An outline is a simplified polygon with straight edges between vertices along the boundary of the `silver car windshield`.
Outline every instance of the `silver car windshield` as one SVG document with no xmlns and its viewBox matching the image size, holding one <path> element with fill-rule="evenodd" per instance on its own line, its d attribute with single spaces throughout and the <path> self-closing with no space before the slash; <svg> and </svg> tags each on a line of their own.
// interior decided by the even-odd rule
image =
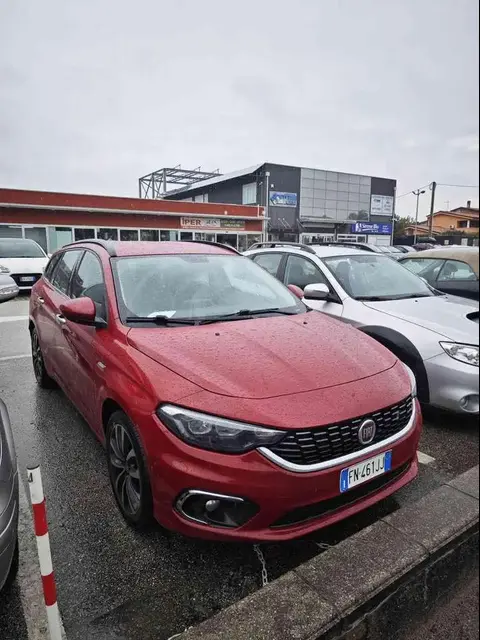
<svg viewBox="0 0 480 640">
<path fill-rule="evenodd" d="M 236 255 L 185 254 L 116 258 L 112 260 L 115 275 L 116 289 L 122 320 L 129 322 L 134 318 L 171 319 L 171 323 L 192 320 L 220 320 L 232 315 L 259 315 L 263 312 L 268 313 L 283 312 L 288 315 L 305 312 L 306 308 L 284 285 L 248 258 Z"/>
<path fill-rule="evenodd" d="M 420 278 L 403 267 L 397 262 L 385 256 L 374 254 L 366 255 L 349 255 L 324 258 L 324 262 L 346 292 L 353 298 L 360 300 L 389 300 L 431 296 L 435 295 L 431 288 Z"/>
</svg>

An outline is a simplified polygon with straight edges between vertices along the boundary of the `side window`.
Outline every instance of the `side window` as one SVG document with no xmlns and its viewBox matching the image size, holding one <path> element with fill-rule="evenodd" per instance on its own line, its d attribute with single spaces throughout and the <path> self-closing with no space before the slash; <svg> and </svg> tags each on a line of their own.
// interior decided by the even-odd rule
<svg viewBox="0 0 480 640">
<path fill-rule="evenodd" d="M 321 283 L 329 286 L 329 284 L 322 272 L 314 263 L 307 259 L 300 256 L 290 255 L 288 258 L 285 274 L 285 285 L 292 284 L 304 289 L 308 284 Z"/>
<path fill-rule="evenodd" d="M 72 280 L 71 293 L 71 298 L 89 297 L 97 304 L 97 312 L 100 317 L 106 318 L 106 291 L 101 263 L 97 257 L 89 251 L 86 251 L 76 272 Z"/>
<path fill-rule="evenodd" d="M 82 252 L 83 251 L 72 250 L 74 251 L 66 251 L 58 261 L 54 270 L 51 282 L 58 290 L 68 296 L 68 291 L 70 279 L 75 266 Z"/>
<path fill-rule="evenodd" d="M 409 270 L 419 276 L 427 280 L 431 285 L 435 284 L 438 275 L 444 263 L 444 259 L 436 259 L 424 258 L 426 259 L 417 258 L 415 259 L 402 260 L 401 264 Z"/>
<path fill-rule="evenodd" d="M 461 261 L 453 260 L 446 260 L 438 278 L 438 282 L 465 281 L 476 281 L 477 277 L 472 269 L 468 264 Z"/>
<path fill-rule="evenodd" d="M 55 267 L 59 261 L 63 254 L 62 253 L 58 253 L 53 256 L 48 263 L 44 271 L 43 275 L 46 280 L 51 281 L 53 272 L 54 272 Z"/>
<path fill-rule="evenodd" d="M 278 270 L 283 255 L 279 253 L 264 253 L 253 256 L 253 261 L 264 269 L 276 278 Z"/>
</svg>

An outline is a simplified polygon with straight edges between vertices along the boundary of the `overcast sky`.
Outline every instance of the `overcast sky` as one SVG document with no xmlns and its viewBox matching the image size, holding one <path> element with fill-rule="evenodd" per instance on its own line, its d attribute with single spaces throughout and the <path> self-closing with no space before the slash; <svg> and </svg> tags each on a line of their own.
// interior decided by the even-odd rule
<svg viewBox="0 0 480 640">
<path fill-rule="evenodd" d="M 478 185 L 478 0 L 202 0 L 78 0 L 1 0 L 0 5 L 0 186 L 22 188 L 136 196 L 138 177 L 162 166 L 198 167 L 225 172 L 266 161 L 397 178 L 399 195 L 435 180 L 440 183 Z M 440 189 L 436 208 L 455 207 L 470 199 L 478 204 L 478 189 Z M 414 196 L 399 198 L 396 209 L 402 214 L 414 212 Z M 422 197 L 421 214 L 428 212 L 428 194 Z"/>
</svg>

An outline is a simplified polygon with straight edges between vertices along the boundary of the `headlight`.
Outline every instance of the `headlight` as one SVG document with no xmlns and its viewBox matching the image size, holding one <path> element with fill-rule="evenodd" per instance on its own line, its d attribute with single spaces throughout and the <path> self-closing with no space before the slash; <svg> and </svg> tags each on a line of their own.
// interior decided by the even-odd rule
<svg viewBox="0 0 480 640">
<path fill-rule="evenodd" d="M 0 264 L 0 274 L 9 274 L 10 272 L 10 270 L 6 267 Z"/>
<path fill-rule="evenodd" d="M 447 354 L 454 359 L 467 364 L 478 367 L 479 365 L 479 348 L 478 346 L 446 342 L 440 342 L 440 345 Z"/>
<path fill-rule="evenodd" d="M 415 375 L 411 369 L 404 363 L 402 363 L 404 366 L 409 376 L 411 384 L 411 391 L 412 397 L 417 397 L 417 384 Z"/>
<path fill-rule="evenodd" d="M 262 446 L 274 444 L 280 441 L 286 434 L 285 432 L 238 422 L 223 418 L 192 411 L 171 405 L 163 405 L 158 409 L 157 414 L 164 424 L 176 435 L 187 443 L 201 448 L 224 453 L 243 453 Z"/>
</svg>

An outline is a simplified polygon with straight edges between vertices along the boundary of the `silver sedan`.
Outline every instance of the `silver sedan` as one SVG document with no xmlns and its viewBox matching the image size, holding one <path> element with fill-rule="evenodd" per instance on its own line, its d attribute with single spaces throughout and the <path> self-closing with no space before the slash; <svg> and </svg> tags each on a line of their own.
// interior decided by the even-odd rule
<svg viewBox="0 0 480 640">
<path fill-rule="evenodd" d="M 304 302 L 311 308 L 328 314 L 353 325 L 385 345 L 413 370 L 416 376 L 420 400 L 424 403 L 461 413 L 479 414 L 479 305 L 471 301 L 440 294 L 420 278 L 386 256 L 345 247 L 314 245 L 289 245 L 285 243 L 265 243 L 244 253 L 287 285 L 293 285 L 303 290 Z"/>
</svg>

